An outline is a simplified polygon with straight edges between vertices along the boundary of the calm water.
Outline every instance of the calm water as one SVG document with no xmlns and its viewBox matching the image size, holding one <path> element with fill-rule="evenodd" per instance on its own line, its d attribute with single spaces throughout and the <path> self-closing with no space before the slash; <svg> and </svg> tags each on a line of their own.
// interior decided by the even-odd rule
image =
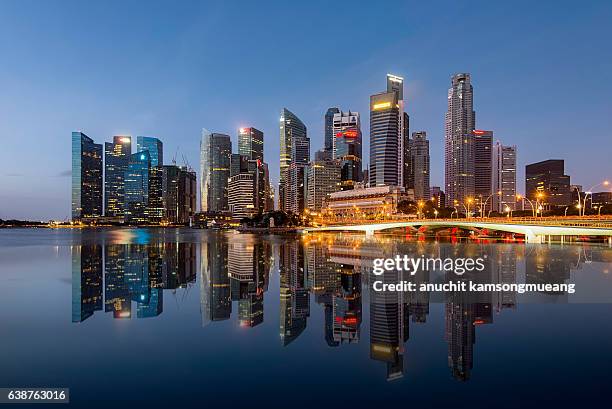
<svg viewBox="0 0 612 409">
<path fill-rule="evenodd" d="M 301 237 L 264 236 L 184 229 L 78 230 L 17 229 L 0 231 L 0 288 L 2 335 L 0 387 L 70 387 L 72 407 L 212 407 L 217 404 L 286 407 L 397 405 L 404 407 L 603 407 L 608 397 L 612 353 L 612 249 L 602 244 L 543 245 L 469 242 L 443 243 L 414 241 L 411 237 L 387 234 L 369 240 L 357 235 L 328 235 Z M 397 295 L 397 302 L 377 303 L 371 289 L 373 259 L 397 254 L 426 255 L 443 257 L 485 257 L 484 282 L 515 283 L 576 283 L 576 293 L 488 293 L 469 300 L 459 294 Z M 440 282 L 449 277 L 434 270 L 417 275 L 420 282 Z"/>
</svg>

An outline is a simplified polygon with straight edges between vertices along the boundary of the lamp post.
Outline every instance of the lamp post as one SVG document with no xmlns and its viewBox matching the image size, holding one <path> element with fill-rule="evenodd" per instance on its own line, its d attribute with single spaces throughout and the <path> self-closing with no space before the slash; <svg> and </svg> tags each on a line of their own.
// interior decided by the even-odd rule
<svg viewBox="0 0 612 409">
<path fill-rule="evenodd" d="M 437 209 L 434 209 L 435 220 L 436 218 L 437 220 L 438 213 L 439 213 Z"/>
<path fill-rule="evenodd" d="M 496 194 L 501 197 L 502 193 L 501 191 L 496 191 L 498 192 L 493 193 L 487 197 L 483 205 L 482 200 L 482 196 L 481 199 L 480 210 L 481 218 L 484 218 L 484 210 L 482 209 L 486 209 L 486 206 L 489 199 L 490 199 Z M 490 211 L 489 214 L 490 216 Z"/>
<path fill-rule="evenodd" d="M 592 186 L 589 190 L 585 192 L 583 199 L 583 217 L 586 213 L 586 203 L 588 195 L 592 196 L 592 192 L 594 188 L 604 185 L 602 186 L 607 186 L 611 183 L 607 180 Z M 580 197 L 579 195 L 579 199 L 580 201 Z"/>
<path fill-rule="evenodd" d="M 473 201 L 473 199 L 471 198 L 466 198 L 467 207 L 466 210 L 466 218 L 469 218 L 470 216 L 470 205 Z M 465 208 L 465 205 L 464 206 Z"/>
<path fill-rule="evenodd" d="M 520 194 L 517 194 L 516 196 L 517 200 L 527 200 L 529 203 L 531 207 L 533 217 L 535 217 L 536 213 L 535 212 L 535 208 L 532 201 L 526 197 Z M 524 208 L 523 209 L 524 211 Z"/>
<path fill-rule="evenodd" d="M 422 200 L 417 203 L 417 217 L 419 212 L 420 213 L 422 218 L 424 218 L 424 213 L 423 215 L 422 209 L 424 205 L 424 203 Z"/>
</svg>

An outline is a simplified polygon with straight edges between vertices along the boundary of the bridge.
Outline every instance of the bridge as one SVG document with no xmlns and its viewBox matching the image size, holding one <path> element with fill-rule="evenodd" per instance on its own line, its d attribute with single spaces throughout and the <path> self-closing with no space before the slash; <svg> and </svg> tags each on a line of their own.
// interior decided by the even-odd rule
<svg viewBox="0 0 612 409">
<path fill-rule="evenodd" d="M 534 243 L 539 243 L 552 236 L 568 237 L 577 236 L 598 236 L 606 238 L 612 244 L 612 218 L 556 218 L 543 217 L 539 218 L 478 218 L 456 219 L 415 219 L 373 222 L 355 221 L 359 224 L 337 224 L 314 227 L 308 227 L 301 230 L 305 233 L 340 231 L 353 232 L 364 232 L 368 237 L 379 231 L 401 228 L 409 228 L 415 231 L 419 231 L 423 228 L 433 230 L 452 228 L 475 231 L 489 230 L 524 235 L 527 242 Z"/>
</svg>

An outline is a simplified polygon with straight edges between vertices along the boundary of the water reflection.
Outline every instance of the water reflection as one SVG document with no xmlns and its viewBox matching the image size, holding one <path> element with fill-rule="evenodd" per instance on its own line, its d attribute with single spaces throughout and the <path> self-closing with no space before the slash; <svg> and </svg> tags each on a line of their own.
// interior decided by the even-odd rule
<svg viewBox="0 0 612 409">
<path fill-rule="evenodd" d="M 442 282 L 459 279 L 453 272 L 420 270 L 413 278 L 403 271 L 392 271 L 376 277 L 372 272 L 373 260 L 401 254 L 439 258 L 483 257 L 486 269 L 479 273 L 466 273 L 461 280 L 485 283 L 566 283 L 572 280 L 572 273 L 593 262 L 612 263 L 612 250 L 604 247 L 464 243 L 413 242 L 405 238 L 385 236 L 374 239 L 348 235 L 327 235 L 273 239 L 248 234 L 206 234 L 198 242 L 141 242 L 122 244 L 83 244 L 72 247 L 72 322 L 83 322 L 99 311 L 110 312 L 115 319 L 132 318 L 134 305 L 137 319 L 162 315 L 165 293 L 193 286 L 198 276 L 202 326 L 207 327 L 217 321 L 229 320 L 234 312 L 241 327 L 257 327 L 270 318 L 264 315 L 264 301 L 279 296 L 278 322 L 281 344 L 286 347 L 304 334 L 313 311 L 311 301 L 317 305 L 316 312 L 324 315 L 324 343 L 333 348 L 364 341 L 362 331 L 366 331 L 370 359 L 385 365 L 387 380 L 403 378 L 411 325 L 427 325 L 431 303 L 443 303 L 448 365 L 452 377 L 461 381 L 469 380 L 472 372 L 478 328 L 483 325 L 493 325 L 495 316 L 518 308 L 519 296 L 513 291 L 504 291 L 469 294 L 462 292 L 433 293 L 375 292 L 370 284 L 375 280 L 393 283 L 408 279 L 418 284 Z M 568 302 L 569 295 L 562 292 L 542 292 L 542 302 Z M 271 274 L 279 274 L 279 293 L 268 292 Z M 534 295 L 524 296 L 525 302 L 532 302 Z"/>
</svg>

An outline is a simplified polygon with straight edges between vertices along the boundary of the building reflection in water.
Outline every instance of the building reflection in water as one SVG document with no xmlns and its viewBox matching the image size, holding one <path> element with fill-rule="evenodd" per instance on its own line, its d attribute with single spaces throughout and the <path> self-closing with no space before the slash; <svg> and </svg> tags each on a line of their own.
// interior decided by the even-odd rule
<svg viewBox="0 0 612 409">
<path fill-rule="evenodd" d="M 567 283 L 570 278 L 570 272 L 593 260 L 612 262 L 611 251 L 578 251 L 575 257 L 568 257 L 568 249 L 552 246 L 522 246 L 500 243 L 491 245 L 469 242 L 458 245 L 437 242 L 401 240 L 396 235 L 367 238 L 357 235 L 315 235 L 269 239 L 247 234 L 205 234 L 199 243 L 149 243 L 138 241 L 134 244 L 85 244 L 72 247 L 72 322 L 84 322 L 97 311 L 111 312 L 114 319 L 132 318 L 134 309 L 137 318 L 156 317 L 163 312 L 164 297 L 175 296 L 178 288 L 190 289 L 198 275 L 202 326 L 231 319 L 233 302 L 237 305 L 238 325 L 249 328 L 256 327 L 264 322 L 264 302 L 274 264 L 273 258 L 278 257 L 279 287 L 279 329 L 282 346 L 288 346 L 305 332 L 311 312 L 311 295 L 324 316 L 324 340 L 329 347 L 358 343 L 362 335 L 362 295 L 365 290 L 369 300 L 369 357 L 385 365 L 387 381 L 403 377 L 411 324 L 417 326 L 427 324 L 431 302 L 444 302 L 445 330 L 443 336 L 447 345 L 448 364 L 452 377 L 461 381 L 469 381 L 473 368 L 474 350 L 479 325 L 493 325 L 495 315 L 517 308 L 517 293 L 508 291 L 483 293 L 448 292 L 443 294 L 424 292 L 374 292 L 371 285 L 374 280 L 392 283 L 408 279 L 417 285 L 459 280 L 486 283 L 517 283 L 517 267 L 524 268 L 525 283 Z M 390 271 L 379 277 L 372 273 L 373 259 L 393 257 L 397 254 L 406 254 L 413 257 L 451 258 L 484 257 L 485 267 L 481 273 L 467 273 L 460 277 L 451 272 L 419 270 L 413 277 L 404 272 Z M 566 293 L 543 293 L 557 301 L 567 300 Z M 196 271 L 198 255 L 201 268 Z"/>
</svg>

